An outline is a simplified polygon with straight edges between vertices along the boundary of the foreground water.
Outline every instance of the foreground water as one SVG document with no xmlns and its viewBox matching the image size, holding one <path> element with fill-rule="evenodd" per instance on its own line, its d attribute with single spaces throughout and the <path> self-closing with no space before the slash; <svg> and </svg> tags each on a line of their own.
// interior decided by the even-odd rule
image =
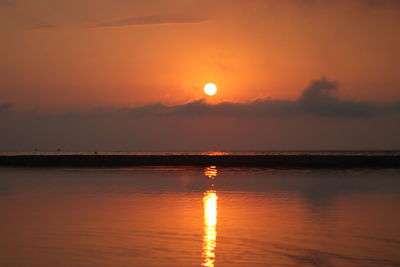
<svg viewBox="0 0 400 267">
<path fill-rule="evenodd" d="M 390 266 L 400 266 L 400 170 L 336 170 L 310 171 L 253 169 L 177 168 L 148 167 L 127 169 L 28 169 L 0 168 L 0 266 L 188 266 Z"/>
</svg>

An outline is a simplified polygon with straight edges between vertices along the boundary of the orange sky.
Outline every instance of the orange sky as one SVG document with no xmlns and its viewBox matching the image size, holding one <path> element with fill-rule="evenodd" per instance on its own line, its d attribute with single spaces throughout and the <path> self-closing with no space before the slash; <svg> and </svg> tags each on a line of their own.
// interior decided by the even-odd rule
<svg viewBox="0 0 400 267">
<path fill-rule="evenodd" d="M 386 0 L 378 1 L 357 0 L 332 2 L 320 0 L 311 1 L 291 0 L 237 1 L 181 0 L 166 1 L 88 0 L 1 0 L 0 5 L 0 28 L 2 35 L 0 46 L 0 103 L 13 103 L 17 109 L 67 110 L 100 107 L 133 107 L 158 102 L 169 104 L 185 103 L 203 97 L 202 86 L 207 82 L 215 82 L 221 90 L 211 101 L 216 102 L 224 100 L 245 102 L 260 98 L 296 99 L 311 80 L 325 76 L 340 83 L 340 97 L 363 100 L 386 101 L 400 99 L 400 54 L 397 50 L 400 46 L 400 6 L 397 1 Z"/>
</svg>

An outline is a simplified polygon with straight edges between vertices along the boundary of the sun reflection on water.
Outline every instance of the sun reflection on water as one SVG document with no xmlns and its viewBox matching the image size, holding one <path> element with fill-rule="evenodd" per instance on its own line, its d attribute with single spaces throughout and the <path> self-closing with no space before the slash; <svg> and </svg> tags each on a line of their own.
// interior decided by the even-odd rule
<svg viewBox="0 0 400 267">
<path fill-rule="evenodd" d="M 203 261 L 202 266 L 213 267 L 215 263 L 215 257 L 216 241 L 217 233 L 216 229 L 217 221 L 217 199 L 218 199 L 216 191 L 214 188 L 214 184 L 210 184 L 209 190 L 205 191 L 203 199 L 204 211 L 204 223 L 203 246 L 203 253 L 202 251 Z M 209 178 L 214 179 L 217 175 L 217 170 L 216 166 L 206 167 L 204 174 Z"/>
<path fill-rule="evenodd" d="M 211 167 L 207 167 L 204 172 L 204 175 L 211 179 L 214 179 L 217 175 L 218 174 L 217 167 L 215 166 L 209 166 Z"/>
</svg>

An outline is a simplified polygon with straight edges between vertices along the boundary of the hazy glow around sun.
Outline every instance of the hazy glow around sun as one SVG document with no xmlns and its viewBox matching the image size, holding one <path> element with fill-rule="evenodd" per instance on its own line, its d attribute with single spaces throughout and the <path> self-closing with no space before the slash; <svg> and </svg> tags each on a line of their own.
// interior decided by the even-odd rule
<svg viewBox="0 0 400 267">
<path fill-rule="evenodd" d="M 207 83 L 204 87 L 204 93 L 210 96 L 212 96 L 216 94 L 218 89 L 216 85 L 212 83 Z"/>
</svg>

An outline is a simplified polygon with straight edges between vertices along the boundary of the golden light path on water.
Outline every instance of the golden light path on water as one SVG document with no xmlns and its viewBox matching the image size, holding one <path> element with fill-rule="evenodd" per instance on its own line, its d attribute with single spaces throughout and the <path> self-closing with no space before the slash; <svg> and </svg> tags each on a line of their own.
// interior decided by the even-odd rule
<svg viewBox="0 0 400 267">
<path fill-rule="evenodd" d="M 217 199 L 218 199 L 216 191 L 214 187 L 213 183 L 210 184 L 210 189 L 204 192 L 203 202 L 204 208 L 204 223 L 203 246 L 203 253 L 202 251 L 203 261 L 202 266 L 213 267 L 215 263 L 215 257 L 216 241 L 217 233 L 216 229 L 217 221 Z M 213 179 L 217 176 L 217 168 L 214 166 L 206 168 L 204 173 L 208 178 Z"/>
<path fill-rule="evenodd" d="M 211 179 L 214 179 L 217 175 L 218 174 L 217 167 L 215 166 L 209 166 L 211 167 L 207 167 L 204 172 L 204 175 Z M 212 184 L 211 186 L 213 186 Z"/>
</svg>

